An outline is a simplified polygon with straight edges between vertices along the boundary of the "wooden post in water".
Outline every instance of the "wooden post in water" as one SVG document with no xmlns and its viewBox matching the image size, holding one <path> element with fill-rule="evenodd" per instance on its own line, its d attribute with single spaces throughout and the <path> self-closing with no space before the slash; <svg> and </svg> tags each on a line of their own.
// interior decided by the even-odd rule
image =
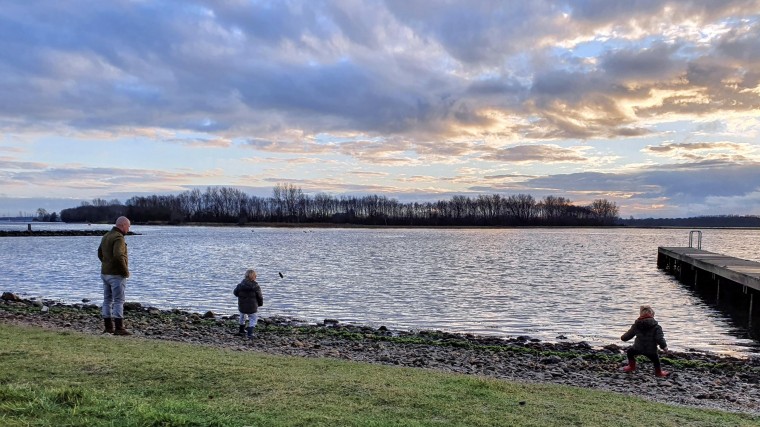
<svg viewBox="0 0 760 427">
<path fill-rule="evenodd" d="M 32 226 L 30 222 L 28 225 L 27 231 L 30 232 L 32 231 Z"/>
</svg>

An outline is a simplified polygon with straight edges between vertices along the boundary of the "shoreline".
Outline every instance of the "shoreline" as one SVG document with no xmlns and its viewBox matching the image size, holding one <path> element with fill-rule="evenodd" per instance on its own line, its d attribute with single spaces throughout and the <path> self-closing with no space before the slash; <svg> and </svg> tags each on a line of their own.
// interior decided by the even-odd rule
<svg viewBox="0 0 760 427">
<path fill-rule="evenodd" d="M 219 317 L 209 312 L 202 314 L 178 310 L 162 310 L 130 301 L 125 307 L 125 324 L 134 337 L 113 337 L 113 339 L 153 339 L 216 347 L 236 351 L 250 351 L 289 356 L 319 358 L 325 357 L 369 363 L 429 369 L 522 382 L 560 384 L 629 394 L 664 403 L 748 413 L 760 416 L 760 357 L 746 359 L 695 352 L 662 355 L 663 368 L 673 373 L 667 378 L 654 378 L 651 363 L 642 358 L 636 373 L 628 374 L 619 371 L 625 363 L 625 347 L 613 344 L 597 350 L 584 342 L 547 343 L 526 336 L 502 338 L 434 331 L 406 331 L 345 324 L 329 319 L 312 325 L 297 319 L 278 317 L 260 318 L 252 341 L 234 335 L 237 330 L 236 316 Z M 103 330 L 97 304 L 65 304 L 53 301 L 14 298 L 5 293 L 0 301 L 0 323 L 99 334 Z"/>
</svg>

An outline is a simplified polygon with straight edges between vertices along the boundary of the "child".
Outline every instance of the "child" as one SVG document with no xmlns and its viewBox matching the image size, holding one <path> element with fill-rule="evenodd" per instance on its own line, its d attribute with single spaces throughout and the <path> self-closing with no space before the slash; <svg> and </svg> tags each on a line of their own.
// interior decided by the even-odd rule
<svg viewBox="0 0 760 427">
<path fill-rule="evenodd" d="M 621 336 L 621 341 L 628 341 L 635 336 L 634 345 L 627 350 L 628 365 L 622 370 L 626 372 L 633 372 L 636 368 L 636 355 L 643 355 L 650 359 L 654 365 L 656 377 L 666 377 L 670 373 L 662 370 L 657 351 L 658 344 L 663 351 L 667 352 L 667 344 L 661 327 L 654 318 L 655 311 L 648 305 L 642 305 L 640 308 L 640 315 L 628 331 Z"/>
<path fill-rule="evenodd" d="M 246 271 L 244 279 L 236 287 L 233 292 L 238 299 L 238 308 L 240 313 L 239 322 L 239 328 L 238 335 L 242 336 L 245 335 L 246 329 L 245 327 L 246 317 L 248 317 L 249 323 L 247 330 L 247 338 L 252 340 L 254 328 L 257 322 L 257 315 L 258 307 L 263 306 L 263 297 L 261 289 L 256 280 L 257 275 L 254 269 L 250 269 Z"/>
</svg>

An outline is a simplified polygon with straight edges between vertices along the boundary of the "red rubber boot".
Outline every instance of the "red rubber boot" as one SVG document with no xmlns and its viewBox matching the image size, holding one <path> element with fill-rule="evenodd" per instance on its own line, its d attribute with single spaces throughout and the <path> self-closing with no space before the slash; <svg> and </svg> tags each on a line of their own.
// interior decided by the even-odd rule
<svg viewBox="0 0 760 427">
<path fill-rule="evenodd" d="M 635 359 L 628 361 L 628 366 L 624 367 L 622 370 L 627 373 L 628 373 L 632 372 L 636 370 L 636 363 Z"/>
</svg>

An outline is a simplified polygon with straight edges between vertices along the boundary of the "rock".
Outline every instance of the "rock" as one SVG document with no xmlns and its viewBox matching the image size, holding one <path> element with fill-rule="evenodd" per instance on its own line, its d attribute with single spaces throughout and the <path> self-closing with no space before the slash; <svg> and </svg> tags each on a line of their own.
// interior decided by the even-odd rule
<svg viewBox="0 0 760 427">
<path fill-rule="evenodd" d="M 552 355 L 548 357 L 541 360 L 541 363 L 548 364 L 557 364 L 563 361 L 561 357 L 554 355 Z"/>
<path fill-rule="evenodd" d="M 340 322 L 336 319 L 324 319 L 323 323 L 325 324 L 323 325 L 336 325 Z"/>
<path fill-rule="evenodd" d="M 44 306 L 41 308 L 41 312 L 43 313 L 47 313 L 49 312 L 49 308 L 48 306 Z"/>
<path fill-rule="evenodd" d="M 142 309 L 142 305 L 138 302 L 125 302 L 124 305 L 124 310 L 127 311 L 138 311 Z"/>
<path fill-rule="evenodd" d="M 211 311 L 207 311 L 202 317 L 205 319 L 211 319 L 215 318 L 215 314 Z"/>
<path fill-rule="evenodd" d="M 561 334 L 557 336 L 556 339 L 563 340 L 567 339 L 567 337 Z"/>
<path fill-rule="evenodd" d="M 83 304 L 84 302 L 85 304 L 90 302 L 92 300 L 85 298 L 84 298 L 81 300 Z"/>
<path fill-rule="evenodd" d="M 10 301 L 20 301 L 21 299 L 16 295 L 10 292 L 4 292 L 0 298 L 3 300 Z"/>
<path fill-rule="evenodd" d="M 615 344 L 610 344 L 603 347 L 604 349 L 614 353 L 619 353 L 623 350 L 622 349 L 619 345 Z"/>
</svg>

